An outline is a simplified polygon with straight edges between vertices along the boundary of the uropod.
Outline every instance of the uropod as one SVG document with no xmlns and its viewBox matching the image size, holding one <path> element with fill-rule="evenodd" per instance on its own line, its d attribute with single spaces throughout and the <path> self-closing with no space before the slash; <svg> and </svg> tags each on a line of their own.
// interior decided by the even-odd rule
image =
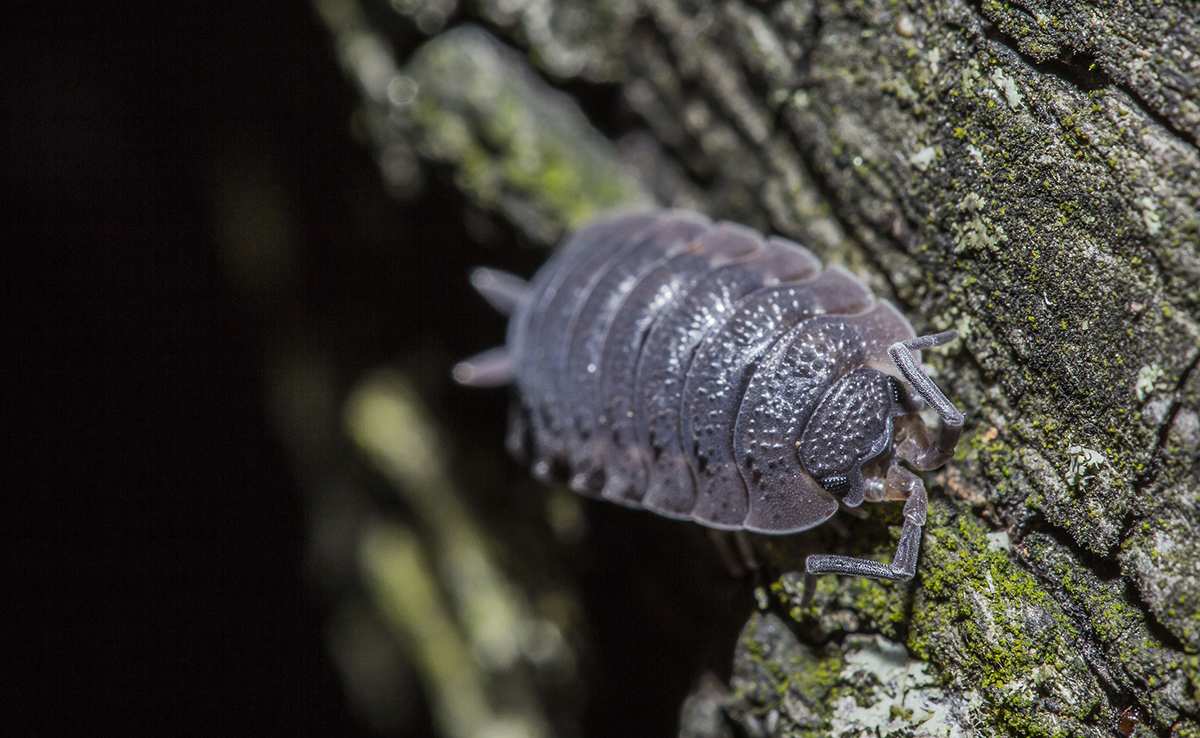
<svg viewBox="0 0 1200 738">
<path fill-rule="evenodd" d="M 681 210 L 625 213 L 597 221 L 573 234 L 530 281 L 484 267 L 471 274 L 474 287 L 497 309 L 510 316 L 506 344 L 457 364 L 453 375 L 462 384 L 479 387 L 516 385 L 507 443 L 512 454 L 529 459 L 535 477 L 564 482 L 579 493 L 720 529 L 782 535 L 805 530 L 828 520 L 842 506 L 853 508 L 867 501 L 903 500 L 904 529 L 891 565 L 840 555 L 811 555 L 805 562 L 809 574 L 843 574 L 902 581 L 914 574 L 927 505 L 924 483 L 912 470 L 933 470 L 952 458 L 965 418 L 920 368 L 918 352 L 953 340 L 954 332 L 918 337 L 909 323 L 888 301 L 876 299 L 866 286 L 839 266 L 824 269 L 809 251 L 790 241 Z M 926 402 L 938 413 L 938 428 L 930 430 L 918 413 Z"/>
</svg>

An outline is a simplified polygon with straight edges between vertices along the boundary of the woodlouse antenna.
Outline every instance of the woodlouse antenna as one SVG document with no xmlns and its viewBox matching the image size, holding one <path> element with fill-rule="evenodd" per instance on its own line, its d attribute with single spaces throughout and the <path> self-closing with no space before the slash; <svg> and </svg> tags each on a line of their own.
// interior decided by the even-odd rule
<svg viewBox="0 0 1200 738">
<path fill-rule="evenodd" d="M 896 343 L 889 348 L 888 352 L 894 363 L 917 393 L 937 412 L 940 420 L 938 436 L 934 444 L 923 448 L 915 448 L 910 444 L 903 444 L 897 454 L 918 469 L 925 470 L 935 469 L 950 460 L 960 438 L 965 417 L 946 397 L 933 381 L 923 372 L 911 354 L 912 350 L 923 350 L 946 344 L 958 336 L 954 330 L 920 337 Z"/>
<path fill-rule="evenodd" d="M 892 466 L 888 472 L 886 484 L 889 497 L 898 497 L 906 500 L 903 510 L 904 524 L 896 552 L 890 565 L 864 559 L 838 555 L 818 554 L 809 556 L 806 560 L 806 572 L 812 575 L 835 574 L 866 577 L 896 581 L 907 581 L 914 576 L 918 557 L 922 528 L 925 522 L 928 503 L 926 490 L 921 479 L 911 472 L 899 466 Z"/>
</svg>

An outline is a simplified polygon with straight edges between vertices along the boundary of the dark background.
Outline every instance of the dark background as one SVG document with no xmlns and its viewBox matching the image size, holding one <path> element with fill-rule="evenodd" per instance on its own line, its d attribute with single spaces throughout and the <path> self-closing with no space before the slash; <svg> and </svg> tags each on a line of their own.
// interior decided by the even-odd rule
<svg viewBox="0 0 1200 738">
<path fill-rule="evenodd" d="M 0 23 L 0 167 L 5 268 L 6 451 L 10 470 L 0 514 L 6 544 L 3 601 L 8 734 L 366 735 L 350 711 L 325 646 L 321 624 L 327 609 L 305 576 L 303 491 L 271 430 L 264 396 L 267 347 L 279 333 L 312 331 L 350 376 L 433 342 L 443 362 L 480 350 L 503 335 L 503 323 L 463 286 L 468 267 L 483 262 L 529 274 L 541 259 L 495 221 L 468 234 L 462 199 L 446 178 L 434 171 L 417 201 L 388 200 L 369 150 L 352 137 L 355 91 L 341 76 L 327 35 L 307 3 L 194 3 L 21 5 Z M 608 505 L 587 503 L 593 541 L 575 570 L 592 631 L 586 726 L 588 735 L 673 734 L 680 702 L 704 666 L 724 669 L 750 604 L 747 583 L 730 581 L 709 548 L 695 565 L 700 530 Z M 273 292 L 240 288 L 214 237 L 223 181 L 267 177 L 284 191 L 295 248 L 288 284 Z M 444 399 L 450 429 L 498 449 L 503 434 L 504 396 L 463 394 Z M 678 574 L 690 570 L 720 585 L 701 597 Z M 430 730 L 416 693 L 407 733 Z M 612 89 L 595 91 L 601 115 L 614 115 Z"/>
<path fill-rule="evenodd" d="M 264 420 L 262 349 L 266 321 L 227 281 L 211 238 L 214 161 L 243 150 L 276 167 L 307 222 L 307 242 L 331 249 L 346 203 L 328 198 L 355 176 L 375 176 L 369 155 L 347 135 L 353 96 L 332 58 L 328 38 L 307 3 L 173 3 L 72 3 L 56 10 L 37 2 L 6 10 L 0 32 L 2 122 L 0 126 L 4 253 L 12 260 L 4 275 L 7 374 L 6 455 L 13 470 L 4 497 L 6 637 L 6 733 L 121 734 L 359 735 L 323 646 L 318 605 L 303 586 L 301 497 Z"/>
</svg>

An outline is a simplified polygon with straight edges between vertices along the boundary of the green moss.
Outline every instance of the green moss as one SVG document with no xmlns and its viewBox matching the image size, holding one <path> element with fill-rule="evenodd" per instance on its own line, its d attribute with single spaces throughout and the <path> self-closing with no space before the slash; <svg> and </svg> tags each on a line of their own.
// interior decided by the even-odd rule
<svg viewBox="0 0 1200 738">
<path fill-rule="evenodd" d="M 922 586 L 915 599 L 908 645 L 915 655 L 946 667 L 943 677 L 965 688 L 977 688 L 995 726 L 1013 735 L 1077 735 L 1092 728 L 1102 696 L 1093 676 L 1071 646 L 1078 636 L 1056 602 L 1030 574 L 1016 565 L 1005 551 L 989 546 L 985 528 L 948 502 L 938 501 L 931 506 L 920 570 Z M 1045 710 L 1046 699 L 1055 702 L 1055 711 Z"/>
<path fill-rule="evenodd" d="M 833 686 L 842 667 L 839 653 L 835 651 L 824 658 L 818 658 L 807 648 L 801 646 L 789 651 L 787 660 L 779 660 L 778 655 L 777 631 L 763 632 L 764 618 L 756 616 L 749 621 L 743 631 L 740 643 L 746 655 L 773 677 L 774 689 L 782 695 L 793 686 L 806 696 L 821 697 L 827 694 Z"/>
<path fill-rule="evenodd" d="M 554 93 L 521 65 L 519 58 L 478 32 L 467 29 L 442 34 L 421 48 L 404 71 L 418 85 L 417 99 L 403 110 L 417 134 L 418 143 L 424 156 L 452 165 L 458 185 L 483 208 L 504 211 L 532 237 L 547 243 L 608 209 L 652 205 L 652 199 L 624 170 L 614 149 L 567 100 Z"/>
<path fill-rule="evenodd" d="M 779 723 L 777 734 L 793 736 L 821 736 L 839 696 L 847 688 L 839 683 L 843 663 L 842 654 L 837 648 L 828 648 L 820 655 L 798 641 L 778 617 L 768 614 L 755 614 L 747 623 L 743 630 L 735 653 L 732 683 L 736 696 L 742 703 L 734 712 L 749 709 L 761 718 L 771 713 Z"/>
<path fill-rule="evenodd" d="M 1173 650 L 1151 630 L 1138 603 L 1132 599 L 1125 583 L 1119 579 L 1103 581 L 1088 569 L 1079 566 L 1069 550 L 1049 536 L 1034 533 L 1024 541 L 1024 553 L 1042 573 L 1042 579 L 1053 582 L 1058 591 L 1055 598 L 1068 604 L 1086 620 L 1088 633 L 1098 654 L 1119 670 L 1121 679 L 1143 684 L 1149 689 L 1137 689 L 1139 704 L 1164 722 L 1171 722 L 1180 709 L 1192 710 L 1200 698 L 1200 658 Z M 1195 600 L 1189 596 L 1186 601 L 1191 613 L 1195 611 Z M 1155 522 L 1160 530 L 1166 527 L 1160 522 Z"/>
</svg>

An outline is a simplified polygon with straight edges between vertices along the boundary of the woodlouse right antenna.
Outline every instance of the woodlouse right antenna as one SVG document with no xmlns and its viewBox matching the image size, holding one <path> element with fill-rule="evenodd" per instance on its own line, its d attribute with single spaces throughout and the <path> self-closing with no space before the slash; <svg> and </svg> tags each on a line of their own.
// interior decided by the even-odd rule
<svg viewBox="0 0 1200 738">
<path fill-rule="evenodd" d="M 940 419 L 938 435 L 934 444 L 915 451 L 904 447 L 898 454 L 918 469 L 925 470 L 934 469 L 944 464 L 952 457 L 963 428 L 964 416 L 947 398 L 932 380 L 921 369 L 911 354 L 911 350 L 923 350 L 946 344 L 958 336 L 954 330 L 918 337 L 893 344 L 888 350 L 890 357 L 913 388 L 937 413 Z"/>
</svg>

